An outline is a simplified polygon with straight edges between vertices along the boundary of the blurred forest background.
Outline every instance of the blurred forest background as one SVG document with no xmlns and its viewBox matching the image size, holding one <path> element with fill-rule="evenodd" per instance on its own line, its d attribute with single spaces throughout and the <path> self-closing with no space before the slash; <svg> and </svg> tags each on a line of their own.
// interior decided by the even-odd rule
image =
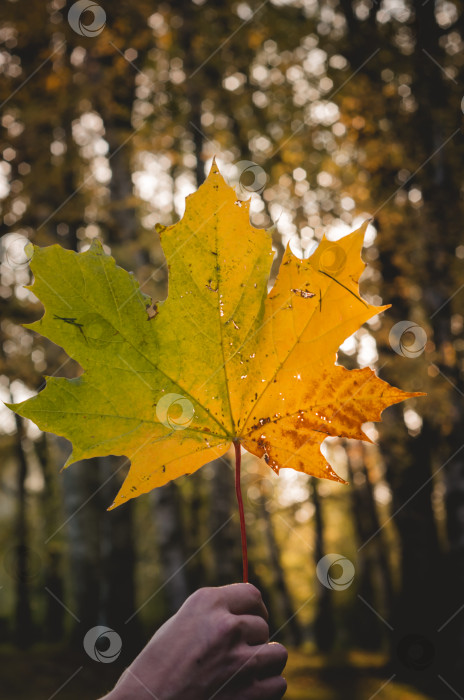
<svg viewBox="0 0 464 700">
<path fill-rule="evenodd" d="M 406 390 L 426 391 L 428 396 L 386 409 L 382 423 L 365 426 L 375 444 L 329 439 L 325 443 L 330 462 L 351 485 L 318 481 L 285 469 L 277 478 L 263 462 L 245 454 L 243 479 L 252 579 L 261 589 L 270 611 L 272 632 L 290 647 L 288 699 L 455 698 L 464 694 L 464 552 L 463 333 L 464 302 L 463 175 L 464 16 L 462 0 L 253 0 L 225 3 L 215 0 L 89 2 L 71 29 L 66 0 L 4 0 L 0 6 L 1 205 L 0 354 L 0 399 L 19 401 L 42 389 L 45 374 L 75 377 L 81 369 L 56 346 L 20 326 L 41 316 L 41 305 L 24 286 L 31 281 L 23 244 L 59 245 L 83 252 L 97 236 L 122 267 L 134 271 L 144 291 L 158 301 L 167 295 L 168 273 L 154 224 L 171 224 L 183 214 L 185 196 L 202 183 L 214 154 L 224 175 L 231 174 L 241 196 L 251 196 L 251 220 L 257 226 L 273 226 L 275 273 L 287 242 L 299 256 L 309 255 L 325 231 L 335 240 L 371 216 L 363 256 L 368 265 L 361 282 L 361 293 L 372 303 L 393 305 L 344 342 L 338 360 L 348 368 L 372 366 L 384 379 Z M 241 580 L 240 540 L 231 457 L 205 466 L 199 472 L 107 513 L 126 468 L 121 458 L 92 459 L 58 473 L 70 449 L 66 441 L 42 432 L 4 407 L 0 409 L 0 681 L 2 698 L 94 698 L 106 691 L 148 637 L 196 588 Z M 87 655 L 82 644 L 85 633 L 96 624 L 108 625 L 122 637 L 122 654 L 114 663 L 98 663 Z M 317 561 L 331 552 L 354 563 L 353 583 L 335 591 L 316 577 Z M 330 573 L 335 584 L 346 571 L 343 558 Z"/>
</svg>

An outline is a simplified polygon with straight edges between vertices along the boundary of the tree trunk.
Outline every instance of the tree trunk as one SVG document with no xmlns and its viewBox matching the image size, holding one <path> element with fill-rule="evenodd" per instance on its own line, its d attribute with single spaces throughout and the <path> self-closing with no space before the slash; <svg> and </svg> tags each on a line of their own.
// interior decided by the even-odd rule
<svg viewBox="0 0 464 700">
<path fill-rule="evenodd" d="M 260 513 L 265 525 L 264 533 L 265 532 L 273 577 L 273 582 L 272 589 L 276 603 L 275 607 L 278 613 L 279 627 L 284 625 L 282 634 L 286 642 L 294 646 L 299 646 L 303 640 L 303 634 L 286 581 L 279 550 L 275 535 L 271 516 L 266 507 L 266 501 L 263 491 L 260 500 Z"/>
<path fill-rule="evenodd" d="M 365 452 L 362 444 L 351 445 L 347 443 L 345 446 L 348 464 L 349 481 L 351 485 L 352 512 L 359 541 L 357 568 L 358 594 L 387 620 L 390 619 L 393 593 L 390 569 L 383 537 L 381 532 L 374 538 L 380 527 L 372 486 L 363 456 Z M 385 629 L 380 621 L 358 597 L 355 609 L 355 620 L 354 635 L 357 645 L 372 650 L 380 647 Z"/>
<path fill-rule="evenodd" d="M 453 300 L 462 276 L 449 273 L 454 270 L 456 248 L 462 241 L 462 225 L 456 211 L 462 195 L 460 188 L 462 177 L 460 160 L 455 160 L 452 143 L 442 148 L 443 143 L 461 126 L 462 115 L 459 111 L 460 92 L 457 100 L 451 82 L 445 78 L 442 66 L 446 59 L 441 29 L 436 20 L 434 3 L 427 5 L 415 0 L 414 4 L 417 37 L 416 64 L 426 51 L 431 58 L 429 71 L 417 71 L 418 110 L 423 144 L 428 153 L 437 153 L 426 165 L 423 172 L 424 217 L 428 223 L 423 242 L 427 257 L 427 271 L 430 284 L 424 291 L 424 303 L 433 328 L 433 338 L 437 351 L 435 364 L 441 375 L 438 379 L 449 392 L 449 417 L 443 423 L 440 436 L 435 445 L 436 467 L 443 470 L 446 486 L 447 526 L 449 545 L 446 570 L 443 577 L 445 606 L 440 606 L 443 614 L 438 624 L 440 628 L 440 643 L 457 687 L 464 687 L 464 669 L 462 663 L 464 652 L 464 619 L 460 614 L 450 623 L 445 623 L 462 606 L 462 591 L 464 587 L 464 453 L 462 438 L 464 381 L 461 369 L 462 351 L 459 355 L 452 330 Z M 450 103 L 456 104 L 455 118 L 444 117 L 450 112 Z M 462 32 L 462 12 L 460 22 Z M 460 76 L 462 82 L 462 66 Z"/>
<path fill-rule="evenodd" d="M 319 580 L 315 577 L 317 604 L 314 626 L 314 633 L 316 645 L 321 652 L 327 653 L 332 649 L 335 639 L 335 629 L 333 617 L 332 596 L 332 591 L 327 587 L 322 585 Z M 315 509 L 314 513 L 315 529 L 314 561 L 316 566 L 320 560 L 325 554 L 323 517 L 320 498 L 318 491 L 317 478 L 311 478 L 311 493 L 313 502 Z"/>
<path fill-rule="evenodd" d="M 102 574 L 100 615 L 105 624 L 122 634 L 124 629 L 124 644 L 125 652 L 135 644 L 138 631 L 138 623 L 135 615 L 135 564 L 133 516 L 134 501 L 130 501 L 122 506 L 109 512 L 106 509 L 115 497 L 115 481 L 121 483 L 121 479 L 113 478 L 127 461 L 124 457 L 107 456 L 99 458 L 99 470 L 100 482 L 104 485 L 99 493 L 99 507 L 101 522 L 101 568 Z M 129 626 L 125 622 L 131 617 Z"/>
<path fill-rule="evenodd" d="M 187 550 L 189 558 L 188 573 L 188 579 L 191 590 L 195 590 L 205 585 L 206 573 L 202 548 L 202 544 L 209 537 L 209 532 L 206 532 L 204 526 L 206 503 L 204 478 L 204 474 L 201 470 L 194 473 L 190 478 L 191 495 L 186 509 L 187 515 L 185 531 L 186 531 L 186 538 Z"/>
<path fill-rule="evenodd" d="M 156 530 L 164 589 L 170 616 L 176 612 L 188 596 L 190 592 L 187 576 L 186 566 L 188 557 L 184 544 L 184 533 L 182 525 L 178 486 L 174 482 L 170 482 L 164 486 L 154 489 L 151 495 L 156 526 Z"/>
<path fill-rule="evenodd" d="M 52 540 L 46 543 L 46 558 L 44 579 L 45 583 L 44 597 L 45 609 L 45 627 L 44 634 L 46 641 L 57 642 L 63 640 L 64 630 L 64 621 L 65 611 L 58 601 L 63 601 L 64 597 L 63 560 L 63 547 Z M 44 484 L 41 500 L 42 517 L 45 524 L 45 535 L 47 540 L 58 529 L 61 523 L 60 514 L 61 514 L 59 490 L 57 486 L 57 476 L 54 472 L 48 448 L 48 437 L 44 432 L 39 440 L 35 442 L 34 446 L 38 461 L 41 466 Z"/>
<path fill-rule="evenodd" d="M 17 510 L 15 532 L 14 559 L 13 570 L 16 582 L 15 599 L 15 610 L 14 637 L 17 645 L 21 648 L 26 648 L 32 643 L 32 623 L 29 584 L 29 536 L 27 520 L 27 505 L 25 483 L 28 469 L 26 455 L 23 448 L 24 431 L 22 418 L 15 413 L 16 433 L 16 450 L 18 466 L 17 477 Z M 10 392 L 10 401 L 14 403 L 14 399 Z"/>
<path fill-rule="evenodd" d="M 69 560 L 73 600 L 69 607 L 73 614 L 75 623 L 73 627 L 72 640 L 77 646 L 81 646 L 83 637 L 89 629 L 100 623 L 100 589 L 101 573 L 100 550 L 100 521 L 98 509 L 98 500 L 95 495 L 100 485 L 98 457 L 75 463 L 63 471 L 62 476 L 63 497 L 66 534 L 69 550 Z M 63 464 L 69 451 L 69 443 L 62 438 L 57 438 L 56 442 L 60 455 L 59 463 Z"/>
<path fill-rule="evenodd" d="M 242 577 L 242 564 L 240 542 L 240 532 L 237 526 L 236 519 L 230 519 L 236 508 L 234 482 L 234 470 L 227 458 L 223 457 L 210 462 L 209 468 L 213 470 L 213 476 L 211 480 L 209 514 L 210 530 L 212 537 L 210 544 L 212 554 L 213 574 L 212 585 L 224 585 L 240 581 Z"/>
<path fill-rule="evenodd" d="M 392 658 L 395 664 L 395 672 L 420 687 L 429 683 L 429 679 L 421 677 L 414 666 L 414 646 L 411 635 L 417 635 L 438 649 L 437 631 L 443 620 L 443 559 L 440 550 L 431 502 L 433 486 L 431 475 L 431 457 L 434 446 L 434 431 L 424 423 L 422 433 L 415 438 L 414 447 L 404 434 L 406 427 L 401 428 L 402 421 L 401 410 L 395 406 L 384 414 L 382 436 L 380 444 L 385 459 L 387 479 L 392 488 L 392 499 L 391 510 L 400 539 L 401 555 L 400 561 L 401 587 L 393 608 L 392 623 L 394 630 L 392 637 Z M 429 605 L 432 599 L 435 605 Z"/>
</svg>

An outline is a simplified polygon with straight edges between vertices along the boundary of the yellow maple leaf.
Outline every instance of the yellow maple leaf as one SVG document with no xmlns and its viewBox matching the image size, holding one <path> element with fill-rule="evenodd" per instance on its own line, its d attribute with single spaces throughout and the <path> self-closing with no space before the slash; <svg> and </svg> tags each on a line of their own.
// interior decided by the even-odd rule
<svg viewBox="0 0 464 700">
<path fill-rule="evenodd" d="M 45 306 L 45 315 L 30 326 L 64 348 L 85 370 L 78 379 L 48 378 L 46 387 L 38 396 L 10 407 L 36 422 L 39 427 L 67 437 L 73 444 L 73 453 L 65 466 L 84 458 L 112 454 L 129 456 L 132 466 L 112 507 L 196 469 L 227 451 L 233 442 L 262 458 L 276 471 L 286 466 L 316 476 L 342 481 L 322 456 L 319 446 L 328 435 L 369 440 L 360 427 L 365 421 L 378 421 L 384 408 L 421 392 L 406 393 L 385 383 L 370 369 L 348 370 L 335 364 L 339 345 L 371 317 L 389 307 L 369 305 L 359 294 L 358 280 L 364 268 L 360 254 L 366 225 L 335 243 L 324 238 L 310 259 L 300 260 L 287 248 L 275 286 L 267 296 L 267 285 L 273 256 L 270 233 L 250 226 L 248 202 L 239 201 L 214 164 L 201 189 L 187 198 L 185 215 L 178 223 L 159 230 L 169 269 L 169 295 L 152 321 L 145 310 L 149 303 L 132 276 L 114 264 L 97 241 L 84 253 L 74 253 L 56 245 L 34 251 L 31 266 L 36 278 L 31 288 Z"/>
</svg>

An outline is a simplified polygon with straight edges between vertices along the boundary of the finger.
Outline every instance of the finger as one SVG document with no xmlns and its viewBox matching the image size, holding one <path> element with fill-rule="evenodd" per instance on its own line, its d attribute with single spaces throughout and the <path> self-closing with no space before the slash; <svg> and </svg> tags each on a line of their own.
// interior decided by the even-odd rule
<svg viewBox="0 0 464 700">
<path fill-rule="evenodd" d="M 221 588 L 223 594 L 227 602 L 230 612 L 237 614 L 243 614 L 258 615 L 267 621 L 269 617 L 267 609 L 262 599 L 261 593 L 254 585 L 247 583 L 238 583 L 229 585 Z"/>
<path fill-rule="evenodd" d="M 276 676 L 280 675 L 283 671 L 287 662 L 288 657 L 288 653 L 285 647 L 278 643 L 268 643 L 257 648 L 257 657 L 255 661 L 255 671 L 256 677 L 261 678 Z"/>
<path fill-rule="evenodd" d="M 247 700 L 261 700 L 265 698 L 265 700 L 279 700 L 284 696 L 287 689 L 287 681 L 280 675 L 260 680 L 256 680 L 251 687 L 246 695 Z"/>
<path fill-rule="evenodd" d="M 262 645 L 269 641 L 269 628 L 267 623 L 263 618 L 256 615 L 242 615 L 238 617 L 237 622 L 239 628 L 241 632 L 241 639 L 250 645 Z"/>
</svg>

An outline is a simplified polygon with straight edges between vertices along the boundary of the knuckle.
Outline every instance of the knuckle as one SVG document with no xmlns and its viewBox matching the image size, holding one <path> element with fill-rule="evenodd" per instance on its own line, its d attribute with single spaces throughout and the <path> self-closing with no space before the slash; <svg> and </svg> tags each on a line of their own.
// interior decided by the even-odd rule
<svg viewBox="0 0 464 700">
<path fill-rule="evenodd" d="M 240 633 L 239 626 L 233 615 L 228 613 L 217 615 L 217 619 L 216 623 L 218 628 L 219 636 L 229 641 L 233 638 Z"/>
<path fill-rule="evenodd" d="M 258 617 L 249 618 L 237 617 L 236 620 L 236 628 L 242 638 L 253 644 L 264 643 L 269 639 L 269 627 L 266 621 Z"/>
<path fill-rule="evenodd" d="M 207 588 L 198 588 L 189 598 L 189 600 L 199 602 L 201 602 L 207 599 L 209 589 Z"/>
<path fill-rule="evenodd" d="M 222 608 L 229 609 L 228 594 L 224 587 L 211 587 L 208 589 L 212 600 L 216 606 Z"/>
<path fill-rule="evenodd" d="M 211 587 L 203 587 L 198 589 L 187 599 L 189 603 L 202 608 L 211 608 L 215 606 L 219 600 L 218 589 Z"/>
<path fill-rule="evenodd" d="M 252 584 L 247 584 L 248 586 L 248 594 L 250 598 L 252 601 L 257 603 L 261 602 L 262 598 L 260 591 Z"/>
</svg>

